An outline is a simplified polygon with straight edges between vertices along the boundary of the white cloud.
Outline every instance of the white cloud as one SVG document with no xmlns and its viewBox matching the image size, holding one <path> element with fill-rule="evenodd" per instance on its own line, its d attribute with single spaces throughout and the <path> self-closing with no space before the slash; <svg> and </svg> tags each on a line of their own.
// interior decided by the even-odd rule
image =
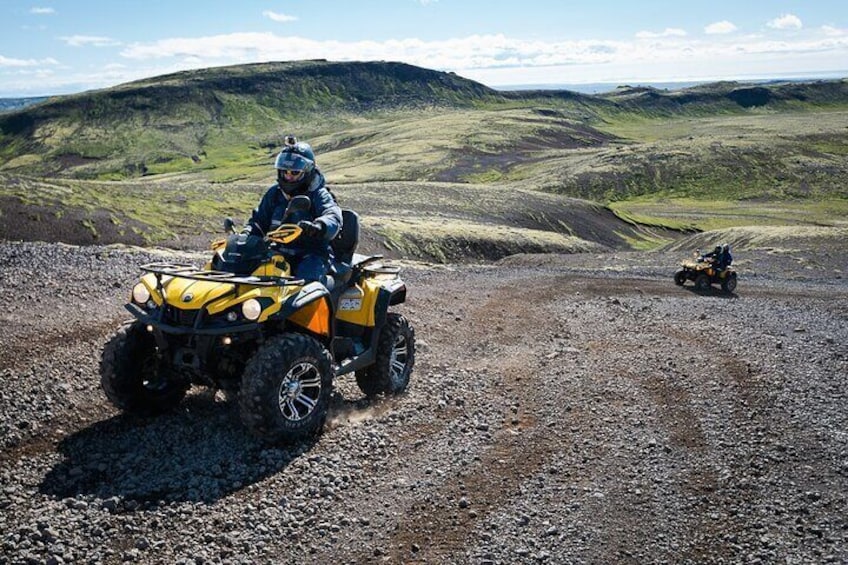
<svg viewBox="0 0 848 565">
<path fill-rule="evenodd" d="M 120 43 L 113 39 L 108 37 L 98 36 L 75 35 L 71 36 L 63 36 L 59 38 L 68 45 L 73 47 L 90 46 L 101 47 L 119 45 Z"/>
<path fill-rule="evenodd" d="M 55 9 L 48 7 L 34 7 L 30 9 L 30 13 L 40 15 L 44 15 L 55 14 Z"/>
<path fill-rule="evenodd" d="M 502 35 L 472 36 L 461 38 L 427 42 L 417 39 L 388 40 L 383 42 L 371 41 L 343 42 L 331 40 L 319 41 L 298 37 L 277 35 L 272 33 L 237 33 L 232 34 L 194 38 L 177 38 L 129 45 L 120 52 L 123 57 L 134 60 L 179 59 L 192 58 L 192 63 L 211 65 L 258 61 L 312 59 L 325 59 L 341 61 L 362 61 L 385 60 L 400 61 L 429 68 L 449 70 L 459 68 L 532 66 L 584 62 L 602 63 L 619 56 L 620 43 L 609 41 L 574 41 L 551 43 L 508 38 Z"/>
<path fill-rule="evenodd" d="M 159 40 L 152 43 L 136 43 L 128 46 L 120 53 L 123 57 L 140 60 L 168 58 L 175 57 L 195 57 L 203 59 L 231 58 L 235 60 L 241 60 L 247 55 L 273 51 L 276 44 L 281 43 L 282 38 L 271 33 L 233 33 L 231 34 L 193 38 L 174 38 Z"/>
<path fill-rule="evenodd" d="M 708 25 L 704 28 L 704 33 L 712 35 L 716 35 L 732 33 L 737 31 L 737 27 L 731 22 L 726 20 L 722 20 L 724 21 L 715 22 Z"/>
<path fill-rule="evenodd" d="M 120 50 L 123 65 L 98 66 L 86 71 L 63 67 L 53 60 L 14 59 L 0 56 L 1 77 L 44 69 L 55 69 L 52 79 L 43 81 L 3 80 L 0 89 L 6 95 L 16 92 L 69 92 L 108 86 L 142 78 L 191 69 L 256 62 L 319 59 L 334 61 L 397 61 L 437 70 L 449 71 L 491 85 L 603 82 L 632 83 L 651 81 L 774 78 L 789 76 L 821 76 L 844 69 L 848 54 L 848 30 L 832 28 L 812 29 L 809 33 L 772 40 L 765 36 L 732 34 L 691 37 L 675 36 L 622 40 L 581 40 L 549 42 L 516 38 L 503 35 L 476 35 L 436 41 L 413 39 L 344 42 L 335 40 L 320 41 L 278 33 L 239 33 L 202 37 L 175 37 L 147 43 L 124 44 Z"/>
<path fill-rule="evenodd" d="M 628 41 L 590 40 L 550 42 L 512 38 L 502 35 L 478 35 L 438 41 L 425 41 L 418 39 L 346 42 L 332 40 L 322 41 L 270 33 L 237 33 L 205 37 L 165 39 L 150 43 L 138 43 L 126 46 L 120 53 L 124 58 L 137 61 L 165 61 L 186 68 L 278 60 L 325 59 L 336 61 L 397 61 L 439 70 L 460 71 L 502 69 L 504 74 L 523 72 L 530 68 L 542 69 L 557 66 L 598 74 L 628 68 L 648 73 L 650 68 L 679 67 L 687 73 L 693 73 L 724 64 L 727 69 L 738 69 L 733 76 L 762 65 L 764 61 L 775 61 L 775 68 L 787 68 L 792 64 L 799 65 L 796 70 L 823 69 L 836 70 L 844 68 L 844 61 L 848 59 L 848 34 L 836 37 L 823 34 L 791 40 L 771 41 L 761 37 L 732 35 L 712 36 L 709 41 L 675 36 L 644 41 L 640 39 Z"/>
<path fill-rule="evenodd" d="M 668 37 L 683 37 L 687 35 L 686 31 L 678 28 L 667 28 L 661 32 L 640 31 L 635 36 L 640 39 L 648 39 Z"/>
<path fill-rule="evenodd" d="M 836 37 L 844 35 L 848 32 L 846 30 L 827 25 L 823 25 L 821 28 L 822 32 L 827 36 Z"/>
<path fill-rule="evenodd" d="M 279 22 L 290 22 L 297 21 L 297 17 L 267 10 L 263 12 L 264 16 L 274 21 Z"/>
<path fill-rule="evenodd" d="M 767 25 L 769 28 L 782 30 L 791 29 L 801 29 L 803 25 L 800 19 L 796 16 L 792 14 L 784 14 L 768 22 Z"/>
<path fill-rule="evenodd" d="M 10 58 L 0 55 L 0 67 L 30 67 L 44 65 L 57 65 L 58 63 L 54 58 L 47 58 L 39 60 L 31 59 L 20 59 Z"/>
</svg>

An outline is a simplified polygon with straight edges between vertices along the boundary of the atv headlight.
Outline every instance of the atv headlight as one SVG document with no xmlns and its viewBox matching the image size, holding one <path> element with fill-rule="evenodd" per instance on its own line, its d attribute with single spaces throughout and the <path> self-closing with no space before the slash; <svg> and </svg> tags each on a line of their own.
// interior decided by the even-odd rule
<svg viewBox="0 0 848 565">
<path fill-rule="evenodd" d="M 262 311 L 262 307 L 258 300 L 252 298 L 245 301 L 242 305 L 242 313 L 246 319 L 253 321 L 259 318 Z"/>
<path fill-rule="evenodd" d="M 144 305 L 151 297 L 150 293 L 147 288 L 143 283 L 138 283 L 133 289 L 132 294 L 132 298 L 135 303 L 140 305 Z"/>
</svg>

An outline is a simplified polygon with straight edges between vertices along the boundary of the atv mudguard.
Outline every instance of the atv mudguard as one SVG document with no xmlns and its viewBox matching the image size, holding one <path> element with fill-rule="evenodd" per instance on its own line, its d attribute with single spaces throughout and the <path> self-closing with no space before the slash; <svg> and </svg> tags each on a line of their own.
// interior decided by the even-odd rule
<svg viewBox="0 0 848 565">
<path fill-rule="evenodd" d="M 279 311 L 269 317 L 269 321 L 274 320 L 281 321 L 286 320 L 306 329 L 319 338 L 327 346 L 332 343 L 334 335 L 334 328 L 335 310 L 330 293 L 325 286 L 318 282 L 312 282 L 305 285 L 301 290 L 287 298 L 282 304 Z"/>
</svg>

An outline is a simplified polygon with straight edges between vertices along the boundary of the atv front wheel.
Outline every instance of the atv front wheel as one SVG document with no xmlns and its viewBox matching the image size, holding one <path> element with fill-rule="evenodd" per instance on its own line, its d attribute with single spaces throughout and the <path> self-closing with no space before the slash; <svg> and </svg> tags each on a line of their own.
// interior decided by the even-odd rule
<svg viewBox="0 0 848 565">
<path fill-rule="evenodd" d="M 723 290 L 728 293 L 733 293 L 737 285 L 737 278 L 735 274 L 731 274 L 724 279 L 721 285 Z"/>
<path fill-rule="evenodd" d="M 700 291 L 704 291 L 708 290 L 711 286 L 711 284 L 709 276 L 703 273 L 701 273 L 696 277 L 695 281 L 695 285 L 696 289 Z"/>
<path fill-rule="evenodd" d="M 381 393 L 388 395 L 395 395 L 404 391 L 407 387 L 414 364 L 415 343 L 414 330 L 403 315 L 389 312 L 386 322 L 380 333 L 375 363 L 366 369 L 356 373 L 356 379 L 358 387 L 368 396 L 375 396 Z"/>
<path fill-rule="evenodd" d="M 102 353 L 100 365 L 101 385 L 107 397 L 113 405 L 126 412 L 139 415 L 151 415 L 166 412 L 177 406 L 184 397 L 189 386 L 185 381 L 173 378 L 159 360 L 155 339 L 139 321 L 121 327 L 105 346 Z"/>
<path fill-rule="evenodd" d="M 687 278 L 685 271 L 681 270 L 681 271 L 676 272 L 674 276 L 674 281 L 676 285 L 681 286 L 686 282 Z"/>
<path fill-rule="evenodd" d="M 323 428 L 330 401 L 333 374 L 330 353 L 317 340 L 305 335 L 290 333 L 269 339 L 256 351 L 247 364 L 243 373 L 240 406 L 242 420 L 252 432 L 273 442 L 295 442 L 318 434 Z"/>
</svg>

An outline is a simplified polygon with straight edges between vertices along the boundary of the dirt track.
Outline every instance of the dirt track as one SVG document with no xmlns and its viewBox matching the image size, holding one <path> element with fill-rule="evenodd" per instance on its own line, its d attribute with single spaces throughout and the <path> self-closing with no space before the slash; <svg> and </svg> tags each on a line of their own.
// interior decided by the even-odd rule
<svg viewBox="0 0 848 565">
<path fill-rule="evenodd" d="M 7 329 L 0 338 L 2 437 L 0 460 L 0 562 L 197 562 L 444 563 L 848 562 L 848 383 L 848 285 L 841 279 L 806 279 L 808 273 L 742 272 L 737 295 L 701 294 L 671 283 L 672 257 L 632 255 L 513 259 L 499 266 L 416 267 L 405 270 L 411 298 L 402 309 L 416 327 L 420 351 L 408 394 L 369 404 L 350 380 L 339 381 L 329 429 L 313 444 L 274 448 L 245 435 L 234 403 L 194 393 L 177 413 L 143 421 L 118 415 L 98 389 L 97 360 L 103 341 L 125 315 L 120 304 L 146 255 L 100 248 L 71 248 L 33 244 L 0 244 L 2 318 Z"/>
</svg>

